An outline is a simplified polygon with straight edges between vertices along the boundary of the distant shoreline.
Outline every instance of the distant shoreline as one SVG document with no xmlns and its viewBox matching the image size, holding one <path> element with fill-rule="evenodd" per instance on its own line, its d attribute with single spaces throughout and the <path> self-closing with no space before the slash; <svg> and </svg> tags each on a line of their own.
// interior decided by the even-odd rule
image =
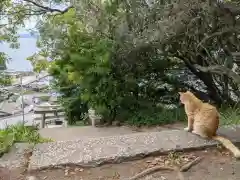
<svg viewBox="0 0 240 180">
<path fill-rule="evenodd" d="M 19 34 L 19 38 L 36 38 L 40 35 L 27 33 L 25 34 Z"/>
</svg>

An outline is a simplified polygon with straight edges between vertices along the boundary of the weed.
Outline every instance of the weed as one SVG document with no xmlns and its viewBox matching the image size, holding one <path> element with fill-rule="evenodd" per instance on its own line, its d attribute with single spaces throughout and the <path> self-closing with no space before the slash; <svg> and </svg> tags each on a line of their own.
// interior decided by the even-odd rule
<svg viewBox="0 0 240 180">
<path fill-rule="evenodd" d="M 37 131 L 36 129 L 29 127 L 24 126 L 24 124 L 20 123 L 15 125 L 9 126 L 5 129 L 4 130 L 0 130 L 0 156 L 4 154 L 2 153 L 8 152 L 8 151 L 12 146 L 14 143 L 19 142 L 23 142 L 34 143 L 32 144 L 47 142 L 51 141 L 50 139 L 46 139 L 41 137 Z"/>
<path fill-rule="evenodd" d="M 177 152 L 170 152 L 167 157 L 167 161 L 171 162 L 170 163 L 170 164 L 175 165 L 180 165 L 183 161 L 183 159 L 181 155 L 183 155 L 181 153 Z"/>
<path fill-rule="evenodd" d="M 221 125 L 235 125 L 240 124 L 240 107 L 238 106 L 233 106 L 235 107 L 220 108 L 220 121 Z"/>
</svg>

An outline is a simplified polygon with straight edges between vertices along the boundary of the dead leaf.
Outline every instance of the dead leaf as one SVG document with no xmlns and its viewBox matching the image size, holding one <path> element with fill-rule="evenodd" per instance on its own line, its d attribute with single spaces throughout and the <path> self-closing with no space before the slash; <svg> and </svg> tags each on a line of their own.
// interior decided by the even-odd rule
<svg viewBox="0 0 240 180">
<path fill-rule="evenodd" d="M 161 176 L 161 180 L 166 180 L 167 178 L 163 176 Z"/>
<path fill-rule="evenodd" d="M 152 165 L 156 165 L 158 162 L 155 160 L 154 159 L 151 163 Z"/>
<path fill-rule="evenodd" d="M 160 157 L 156 158 L 155 157 L 155 161 L 159 162 L 163 162 L 164 160 Z"/>
<path fill-rule="evenodd" d="M 66 177 L 69 173 L 69 170 L 67 169 L 65 169 L 64 174 Z"/>
<path fill-rule="evenodd" d="M 170 165 L 170 161 L 166 160 L 164 163 L 166 164 L 164 165 Z"/>
</svg>

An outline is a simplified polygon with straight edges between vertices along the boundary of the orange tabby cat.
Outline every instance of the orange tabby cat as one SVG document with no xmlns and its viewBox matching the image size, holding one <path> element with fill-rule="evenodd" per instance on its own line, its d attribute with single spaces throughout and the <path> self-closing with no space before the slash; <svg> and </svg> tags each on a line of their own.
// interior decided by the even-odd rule
<svg viewBox="0 0 240 180">
<path fill-rule="evenodd" d="M 204 103 L 199 99 L 192 93 L 189 91 L 185 91 L 187 92 L 179 92 L 180 96 L 180 100 L 182 104 L 184 104 L 186 115 L 187 113 L 188 123 L 188 127 L 184 128 L 184 130 L 191 132 L 200 136 L 204 138 L 209 138 L 220 141 L 223 145 L 231 151 L 237 159 L 240 158 L 240 150 L 235 146 L 231 143 L 231 141 L 223 137 L 219 136 L 216 135 L 217 130 L 219 125 L 219 114 L 216 108 L 208 103 Z"/>
</svg>

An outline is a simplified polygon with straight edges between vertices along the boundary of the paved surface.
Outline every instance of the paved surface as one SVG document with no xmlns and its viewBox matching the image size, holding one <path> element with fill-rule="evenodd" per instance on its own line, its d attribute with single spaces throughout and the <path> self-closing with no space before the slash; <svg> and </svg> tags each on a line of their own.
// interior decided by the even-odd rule
<svg viewBox="0 0 240 180">
<path fill-rule="evenodd" d="M 131 128 L 126 126 L 114 127 L 99 127 L 85 126 L 71 127 L 63 128 L 65 127 L 59 128 L 48 128 L 40 129 L 39 132 L 42 137 L 49 138 L 55 141 L 76 140 L 77 140 L 83 137 L 96 137 L 111 136 L 129 134 L 139 132 L 156 132 L 164 130 L 171 130 L 175 129 L 182 130 L 185 126 L 181 123 L 177 123 L 169 125 L 168 125 L 149 128 Z"/>
<path fill-rule="evenodd" d="M 137 133 L 119 136 L 110 136 L 95 138 L 82 138 L 78 140 L 66 141 L 61 141 L 42 144 L 38 144 L 35 148 L 29 164 L 29 170 L 43 169 L 60 165 L 74 164 L 82 166 L 96 166 L 105 163 L 120 162 L 124 160 L 158 153 L 165 153 L 172 150 L 176 150 L 197 149 L 212 146 L 217 144 L 217 142 L 204 140 L 193 134 L 180 130 L 170 130 L 172 131 L 167 131 L 144 133 Z M 226 136 L 234 142 L 240 142 L 240 127 L 235 129 L 223 129 L 219 132 Z"/>
<path fill-rule="evenodd" d="M 77 140 L 83 137 L 96 137 L 111 136 L 129 134 L 137 132 L 131 129 L 132 128 L 124 127 L 103 127 L 99 128 L 90 126 L 81 126 L 83 127 L 79 127 L 55 128 L 48 128 L 40 129 L 39 132 L 41 136 L 45 138 L 49 138 L 55 141 L 56 141 Z"/>
<path fill-rule="evenodd" d="M 21 123 L 23 122 L 23 118 L 22 114 L 18 115 L 14 115 L 2 118 L 0 118 L 0 129 L 5 129 L 7 126 L 12 125 L 16 125 L 17 123 Z M 41 115 L 34 115 L 34 113 L 32 112 L 28 112 L 29 111 L 34 107 L 31 107 L 29 106 L 25 108 L 25 112 L 27 112 L 24 116 L 24 119 L 25 125 L 29 126 L 34 125 L 35 121 L 34 123 L 34 118 L 37 117 L 41 117 Z M 47 116 L 50 115 L 52 114 L 47 114 Z"/>
<path fill-rule="evenodd" d="M 16 115 L 14 116 L 2 118 L 0 120 L 0 129 L 4 129 L 9 125 L 14 125 L 20 122 L 23 122 L 23 119 L 22 115 Z M 25 114 L 25 121 L 26 125 L 32 125 L 33 123 L 33 113 L 27 113 L 29 114 Z"/>
</svg>

